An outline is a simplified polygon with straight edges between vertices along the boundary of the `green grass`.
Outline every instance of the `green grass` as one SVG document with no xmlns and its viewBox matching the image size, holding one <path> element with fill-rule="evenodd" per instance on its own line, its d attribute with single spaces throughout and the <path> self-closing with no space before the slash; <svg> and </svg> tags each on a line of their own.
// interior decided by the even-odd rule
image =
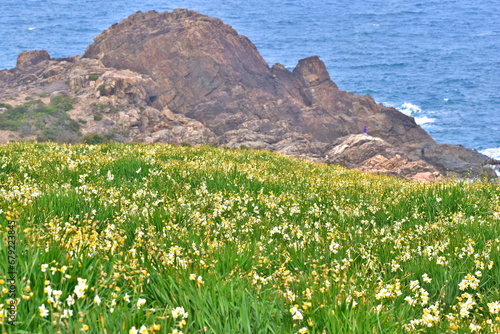
<svg viewBox="0 0 500 334">
<path fill-rule="evenodd" d="M 17 144 L 0 146 L 0 228 L 4 231 L 0 251 L 0 300 L 4 317 L 9 298 L 7 225 L 10 220 L 16 222 L 17 296 L 19 300 L 16 326 L 9 326 L 5 317 L 0 325 L 4 333 L 133 333 L 135 329 L 150 333 L 398 333 L 406 332 L 449 333 L 468 333 L 478 325 L 484 333 L 500 332 L 500 216 L 500 191 L 498 183 L 452 181 L 443 183 L 423 184 L 382 176 L 368 175 L 325 164 L 316 164 L 261 151 L 163 145 L 138 145 L 109 143 L 96 145 Z M 86 293 L 79 299 L 76 291 L 78 286 Z M 43 305 L 49 311 L 45 317 L 38 308 Z"/>
</svg>

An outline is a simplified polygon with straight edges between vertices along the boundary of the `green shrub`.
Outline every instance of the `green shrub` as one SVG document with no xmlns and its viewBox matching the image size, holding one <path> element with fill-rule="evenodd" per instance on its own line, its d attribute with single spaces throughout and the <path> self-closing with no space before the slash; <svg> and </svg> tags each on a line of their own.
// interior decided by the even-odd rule
<svg viewBox="0 0 500 334">
<path fill-rule="evenodd" d="M 106 143 L 109 141 L 105 136 L 98 134 L 89 134 L 85 136 L 84 136 L 82 140 L 82 143 L 90 145 L 101 144 Z"/>
<path fill-rule="evenodd" d="M 91 74 L 93 75 L 89 75 L 88 78 L 89 81 L 94 81 L 98 80 L 100 76 L 99 75 Z"/>
<path fill-rule="evenodd" d="M 103 118 L 102 114 L 95 114 L 93 117 L 94 120 L 97 121 L 101 121 Z"/>
<path fill-rule="evenodd" d="M 58 110 L 65 111 L 65 112 L 73 109 L 73 105 L 76 101 L 68 97 L 63 95 L 61 95 L 51 98 L 50 105 L 50 106 Z"/>
<path fill-rule="evenodd" d="M 106 94 L 106 83 L 105 85 L 104 83 L 100 85 L 97 89 L 100 93 L 101 96 L 105 96 Z"/>
<path fill-rule="evenodd" d="M 75 101 L 66 96 L 61 95 L 52 98 L 49 104 L 45 104 L 40 100 L 32 100 L 20 105 L 13 107 L 7 104 L 0 104 L 0 107 L 7 109 L 0 115 L 0 129 L 4 130 L 21 131 L 20 136 L 35 135 L 39 141 L 46 141 L 67 142 L 66 138 L 70 138 L 73 142 L 75 136 L 80 136 L 79 129 L 79 124 L 70 118 L 67 112 L 72 109 Z"/>
</svg>

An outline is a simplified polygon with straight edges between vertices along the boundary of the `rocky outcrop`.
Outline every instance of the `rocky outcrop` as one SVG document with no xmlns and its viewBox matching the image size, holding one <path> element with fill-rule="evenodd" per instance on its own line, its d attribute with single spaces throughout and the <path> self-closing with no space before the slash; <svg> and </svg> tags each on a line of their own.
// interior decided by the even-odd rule
<svg viewBox="0 0 500 334">
<path fill-rule="evenodd" d="M 159 109 L 167 106 L 173 111 L 200 121 L 219 136 L 229 131 L 244 128 L 246 121 L 287 122 L 287 132 L 291 129 L 299 133 L 311 135 L 315 141 L 330 142 L 342 136 L 359 132 L 366 124 L 372 133 L 394 144 L 433 143 L 432 139 L 410 118 L 393 109 L 377 105 L 370 96 L 358 96 L 339 90 L 330 77 L 323 62 L 316 56 L 301 60 L 291 73 L 279 63 L 270 68 L 249 40 L 218 19 L 210 18 L 189 10 L 175 10 L 171 13 L 138 12 L 122 22 L 114 25 L 95 38 L 95 42 L 87 48 L 84 57 L 99 59 L 105 66 L 120 69 L 127 69 L 150 76 L 157 84 L 158 96 L 152 105 Z"/>
<path fill-rule="evenodd" d="M 181 8 L 172 12 L 138 12 L 100 34 L 83 55 L 64 59 L 51 59 L 46 51 L 23 52 L 19 57 L 17 68 L 0 72 L 0 100 L 21 101 L 27 97 L 43 94 L 66 94 L 78 101 L 70 116 L 80 124 L 82 134 L 99 133 L 123 141 L 179 143 L 216 143 L 229 147 L 245 147 L 275 151 L 294 156 L 344 165 L 350 168 L 411 178 L 419 174 L 434 177 L 441 173 L 478 174 L 485 157 L 468 149 L 439 145 L 411 118 L 394 109 L 378 104 L 369 96 L 361 96 L 340 90 L 331 79 L 324 63 L 316 56 L 300 60 L 292 72 L 279 63 L 269 67 L 252 43 L 220 20 Z M 365 125 L 370 135 L 360 134 Z"/>
<path fill-rule="evenodd" d="M 51 58 L 46 50 L 36 50 L 34 51 L 25 51 L 21 53 L 18 57 L 16 65 L 16 67 L 22 69 L 39 63 L 45 60 L 49 60 Z"/>
<path fill-rule="evenodd" d="M 339 164 L 362 171 L 380 174 L 385 174 L 428 181 L 430 174 L 434 180 L 442 176 L 434 166 L 388 143 L 382 139 L 364 134 L 358 134 L 341 138 L 335 143 L 333 148 L 326 154 L 326 162 Z"/>
</svg>

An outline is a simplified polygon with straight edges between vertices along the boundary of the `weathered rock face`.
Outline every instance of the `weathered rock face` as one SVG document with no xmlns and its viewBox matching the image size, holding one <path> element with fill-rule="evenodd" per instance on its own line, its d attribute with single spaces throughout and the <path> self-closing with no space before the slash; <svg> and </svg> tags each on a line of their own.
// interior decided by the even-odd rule
<svg viewBox="0 0 500 334">
<path fill-rule="evenodd" d="M 45 50 L 36 50 L 34 51 L 25 51 L 21 53 L 18 57 L 16 65 L 16 67 L 20 68 L 24 68 L 37 64 L 42 61 L 51 59 L 47 51 Z"/>
<path fill-rule="evenodd" d="M 448 171 L 464 174 L 472 169 L 478 175 L 482 161 L 487 158 L 464 148 L 439 145 L 411 118 L 394 109 L 378 104 L 369 96 L 360 96 L 340 90 L 330 77 L 323 62 L 316 56 L 300 60 L 292 72 L 279 63 L 270 68 L 249 40 L 221 21 L 189 10 L 175 10 L 171 12 L 139 12 L 101 33 L 82 55 L 66 59 L 51 59 L 47 51 L 33 51 L 20 54 L 17 68 L 0 72 L 0 99 L 16 97 L 20 101 L 28 96 L 43 93 L 70 95 L 78 101 L 75 109 L 69 112 L 72 118 L 80 122 L 82 133 L 113 134 L 114 138 L 122 141 L 216 143 L 230 147 L 248 146 L 315 160 L 342 164 L 351 168 L 412 178 L 417 174 L 429 178 Z M 366 125 L 370 135 L 359 135 Z M 425 146 L 425 155 L 420 153 Z"/>
<path fill-rule="evenodd" d="M 441 175 L 434 166 L 410 154 L 401 149 L 391 145 L 382 139 L 364 134 L 359 134 L 340 138 L 334 145 L 333 149 L 328 152 L 326 156 L 326 161 L 330 163 L 334 163 L 343 165 L 347 167 L 373 173 L 399 176 L 427 181 L 439 179 Z"/>
<path fill-rule="evenodd" d="M 149 76 L 157 83 L 158 95 L 152 106 L 159 108 L 168 106 L 171 110 L 199 120 L 218 135 L 241 128 L 246 121 L 263 120 L 274 122 L 285 121 L 297 132 L 311 135 L 316 141 L 329 142 L 341 136 L 359 132 L 363 125 L 368 125 L 372 133 L 393 143 L 433 143 L 432 139 L 410 118 L 394 110 L 377 105 L 370 97 L 355 96 L 341 90 L 332 82 L 324 64 L 317 56 L 301 60 L 292 73 L 279 64 L 270 69 L 253 44 L 246 38 L 218 19 L 210 18 L 189 10 L 175 10 L 171 13 L 146 12 L 134 14 L 124 21 L 111 27 L 96 38 L 94 43 L 89 46 L 84 56 L 101 60 L 105 66 L 120 69 L 129 69 Z"/>
</svg>

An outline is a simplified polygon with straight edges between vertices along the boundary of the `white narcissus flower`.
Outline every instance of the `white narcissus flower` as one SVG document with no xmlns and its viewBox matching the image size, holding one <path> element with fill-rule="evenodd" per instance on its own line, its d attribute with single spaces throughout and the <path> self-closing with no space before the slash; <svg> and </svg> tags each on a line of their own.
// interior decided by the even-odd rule
<svg viewBox="0 0 500 334">
<path fill-rule="evenodd" d="M 76 294 L 78 298 L 83 298 L 85 295 L 85 290 L 88 288 L 87 281 L 86 279 L 78 278 L 77 277 L 78 283 L 74 289 L 74 293 Z"/>
<path fill-rule="evenodd" d="M 63 318 L 71 318 L 69 317 L 73 316 L 73 310 L 67 309 L 66 308 L 63 312 L 62 316 L 60 317 Z"/>
<path fill-rule="evenodd" d="M 101 301 L 100 297 L 97 295 L 94 297 L 94 303 L 97 303 L 95 304 L 100 305 Z"/>
<path fill-rule="evenodd" d="M 139 308 L 145 304 L 146 303 L 146 299 L 142 298 L 139 298 L 137 301 L 137 308 Z"/>
<path fill-rule="evenodd" d="M 72 295 L 69 295 L 66 300 L 66 302 L 68 306 L 73 306 L 71 305 L 75 304 L 75 301 Z"/>
<path fill-rule="evenodd" d="M 43 303 L 39 308 L 40 316 L 43 317 L 47 317 L 49 315 L 49 311 L 45 306 Z"/>
</svg>

